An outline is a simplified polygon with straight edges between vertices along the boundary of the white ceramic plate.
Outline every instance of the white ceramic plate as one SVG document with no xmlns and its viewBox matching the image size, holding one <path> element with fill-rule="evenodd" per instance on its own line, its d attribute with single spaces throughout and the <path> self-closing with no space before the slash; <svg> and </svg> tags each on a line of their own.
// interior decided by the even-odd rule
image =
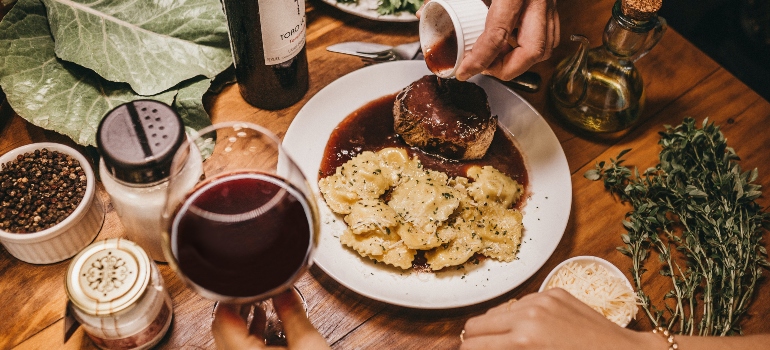
<svg viewBox="0 0 770 350">
<path fill-rule="evenodd" d="M 568 221 L 571 205 L 571 185 L 570 174 L 564 152 L 553 132 L 543 118 L 520 96 L 490 78 L 479 76 L 470 79 L 484 88 L 488 95 L 492 113 L 498 116 L 500 125 L 511 131 L 525 158 L 529 175 L 529 197 L 524 208 L 524 237 L 517 260 L 509 264 L 487 259 L 463 269 L 436 273 L 407 271 L 378 264 L 343 246 L 338 239 L 344 228 L 344 221 L 329 210 L 318 191 L 317 176 L 325 147 L 332 130 L 349 114 L 371 101 L 396 92 L 429 72 L 423 61 L 397 61 L 370 66 L 353 72 L 333 82 L 313 96 L 295 117 L 284 138 L 284 145 L 288 153 L 293 156 L 317 193 L 322 225 L 319 246 L 314 257 L 316 264 L 337 281 L 361 295 L 392 304 L 423 309 L 444 309 L 476 304 L 501 295 L 520 285 L 542 267 L 560 241 Z"/>
<path fill-rule="evenodd" d="M 361 17 L 378 21 L 391 22 L 415 22 L 419 20 L 414 14 L 404 11 L 390 15 L 381 15 L 377 12 L 378 4 L 378 0 L 358 0 L 357 2 L 347 3 L 342 3 L 335 0 L 321 0 L 324 2 L 338 8 L 343 11 Z"/>
</svg>

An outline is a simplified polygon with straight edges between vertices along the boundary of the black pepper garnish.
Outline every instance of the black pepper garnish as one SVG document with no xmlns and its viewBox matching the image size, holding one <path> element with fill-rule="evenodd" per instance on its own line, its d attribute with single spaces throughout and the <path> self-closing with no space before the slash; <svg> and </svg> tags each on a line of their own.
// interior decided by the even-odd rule
<svg viewBox="0 0 770 350">
<path fill-rule="evenodd" d="M 42 231 L 59 223 L 69 216 L 77 207 L 84 197 L 86 188 L 86 175 L 78 160 L 64 153 L 44 148 L 18 155 L 15 159 L 2 165 L 0 172 L 0 229 L 14 233 L 32 233 Z"/>
</svg>

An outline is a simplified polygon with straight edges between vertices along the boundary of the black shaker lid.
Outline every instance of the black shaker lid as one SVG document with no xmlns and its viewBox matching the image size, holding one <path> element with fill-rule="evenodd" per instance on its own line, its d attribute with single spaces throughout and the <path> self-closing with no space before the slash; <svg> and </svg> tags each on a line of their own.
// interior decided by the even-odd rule
<svg viewBox="0 0 770 350">
<path fill-rule="evenodd" d="M 125 182 L 143 184 L 157 182 L 168 177 L 172 160 L 175 152 L 185 140 L 184 124 L 178 114 L 169 106 L 164 103 L 152 100 L 137 100 L 120 105 L 109 112 L 101 121 L 98 128 L 96 137 L 97 145 L 106 167 L 115 178 Z"/>
</svg>

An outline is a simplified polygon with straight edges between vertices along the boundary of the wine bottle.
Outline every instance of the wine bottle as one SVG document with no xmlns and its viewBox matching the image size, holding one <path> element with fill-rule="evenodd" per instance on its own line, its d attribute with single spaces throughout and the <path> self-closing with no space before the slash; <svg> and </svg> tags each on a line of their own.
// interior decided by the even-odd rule
<svg viewBox="0 0 770 350">
<path fill-rule="evenodd" d="M 308 89 L 308 66 L 305 42 L 306 34 L 305 0 L 223 0 L 223 7 L 228 23 L 230 40 L 236 76 L 241 95 L 250 104 L 256 107 L 271 110 L 286 108 L 303 98 Z"/>
</svg>

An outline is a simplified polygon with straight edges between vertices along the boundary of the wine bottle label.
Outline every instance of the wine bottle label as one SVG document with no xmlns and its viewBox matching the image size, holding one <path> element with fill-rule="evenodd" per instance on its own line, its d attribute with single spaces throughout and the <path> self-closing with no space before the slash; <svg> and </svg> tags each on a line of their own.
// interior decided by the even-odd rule
<svg viewBox="0 0 770 350">
<path fill-rule="evenodd" d="M 305 0 L 285 0 L 281 1 L 271 0 L 258 0 L 263 40 L 263 48 L 265 56 L 265 63 L 268 65 L 274 65 L 283 63 L 291 59 L 301 51 L 305 44 L 305 39 L 306 35 L 305 30 L 306 26 L 305 13 Z"/>
</svg>

